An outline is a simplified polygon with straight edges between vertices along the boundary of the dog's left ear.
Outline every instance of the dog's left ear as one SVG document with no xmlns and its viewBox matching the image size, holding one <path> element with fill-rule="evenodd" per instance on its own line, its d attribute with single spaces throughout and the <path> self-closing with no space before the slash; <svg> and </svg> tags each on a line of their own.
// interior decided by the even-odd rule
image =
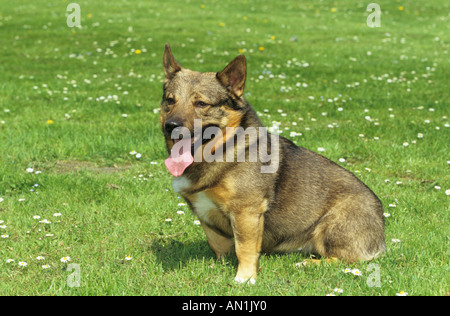
<svg viewBox="0 0 450 316">
<path fill-rule="evenodd" d="M 165 44 L 165 49 L 163 59 L 163 63 L 165 75 L 168 79 L 172 78 L 174 74 L 182 69 L 181 65 L 176 61 L 174 57 L 170 47 L 168 43 Z"/>
<path fill-rule="evenodd" d="M 246 77 L 246 60 L 244 55 L 240 55 L 231 62 L 220 72 L 215 75 L 221 83 L 226 87 L 232 91 L 237 97 L 241 97 L 243 94 L 245 85 Z"/>
</svg>

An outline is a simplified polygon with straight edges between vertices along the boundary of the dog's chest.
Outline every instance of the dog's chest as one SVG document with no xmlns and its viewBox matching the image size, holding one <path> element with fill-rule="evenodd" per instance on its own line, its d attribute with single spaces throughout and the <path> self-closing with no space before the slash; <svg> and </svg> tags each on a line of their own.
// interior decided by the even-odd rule
<svg viewBox="0 0 450 316">
<path fill-rule="evenodd" d="M 184 176 L 174 178 L 173 183 L 173 187 L 176 192 L 182 194 L 185 199 L 189 201 L 192 206 L 194 214 L 201 220 L 199 221 L 206 223 L 214 225 L 214 220 L 220 218 L 224 217 L 223 211 L 222 213 L 219 208 L 213 199 L 204 191 L 192 194 L 186 194 L 185 192 L 189 190 L 192 185 L 189 179 Z"/>
</svg>

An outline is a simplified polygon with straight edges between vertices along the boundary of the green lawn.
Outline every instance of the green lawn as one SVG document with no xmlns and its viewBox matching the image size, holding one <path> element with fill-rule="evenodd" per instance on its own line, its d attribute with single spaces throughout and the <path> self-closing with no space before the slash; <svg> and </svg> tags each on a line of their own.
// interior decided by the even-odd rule
<svg viewBox="0 0 450 316">
<path fill-rule="evenodd" d="M 377 1 L 381 8 L 381 28 L 370 28 L 366 25 L 368 1 L 204 1 L 197 0 L 171 1 L 141 0 L 80 1 L 82 28 L 69 28 L 66 23 L 68 1 L 0 1 L 0 295 L 327 295 L 395 295 L 403 291 L 411 295 L 449 295 L 450 130 L 449 109 L 449 3 L 437 0 L 401 1 Z M 171 176 L 163 164 L 167 155 L 159 124 L 159 107 L 162 91 L 162 57 L 165 42 L 170 43 L 175 56 L 184 67 L 202 71 L 219 71 L 240 52 L 247 56 L 248 73 L 245 97 L 260 115 L 265 124 L 301 146 L 317 151 L 355 173 L 380 197 L 385 208 L 387 255 L 370 262 L 348 266 L 342 263 L 302 267 L 295 265 L 306 258 L 298 254 L 261 255 L 258 282 L 253 286 L 234 284 L 233 279 L 238 264 L 235 255 L 218 262 L 208 246 L 203 231 L 188 208 L 171 188 Z M 347 268 L 360 270 L 360 275 L 342 272 Z M 379 287 L 366 282 L 378 277 Z M 62 257 L 71 257 L 69 262 L 61 262 Z M 342 289 L 343 293 L 332 292 L 336 288 Z"/>
</svg>

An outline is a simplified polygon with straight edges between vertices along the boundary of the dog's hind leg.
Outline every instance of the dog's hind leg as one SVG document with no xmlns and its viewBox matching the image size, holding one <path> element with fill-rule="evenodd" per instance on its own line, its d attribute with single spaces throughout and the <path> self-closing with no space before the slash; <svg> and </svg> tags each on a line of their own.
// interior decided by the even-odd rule
<svg viewBox="0 0 450 316">
<path fill-rule="evenodd" d="M 337 205 L 323 217 L 314 230 L 313 237 L 311 241 L 314 245 L 314 252 L 325 257 L 336 257 L 341 260 L 353 262 L 370 260 L 374 258 L 385 251 L 384 228 L 384 222 L 381 214 L 382 210 L 377 208 L 371 203 L 365 203 L 363 200 L 358 203 L 357 198 L 353 198 L 353 203 L 344 203 Z"/>
</svg>

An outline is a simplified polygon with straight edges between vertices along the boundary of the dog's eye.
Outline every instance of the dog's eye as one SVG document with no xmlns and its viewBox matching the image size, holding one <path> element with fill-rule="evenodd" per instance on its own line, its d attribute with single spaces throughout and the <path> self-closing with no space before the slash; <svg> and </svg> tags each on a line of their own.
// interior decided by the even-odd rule
<svg viewBox="0 0 450 316">
<path fill-rule="evenodd" d="M 197 107 L 206 107 L 207 105 L 205 102 L 201 101 L 195 101 L 194 105 Z"/>
<path fill-rule="evenodd" d="M 175 104 L 175 99 L 173 98 L 167 98 L 166 100 L 168 104 L 168 105 L 172 105 Z"/>
</svg>

